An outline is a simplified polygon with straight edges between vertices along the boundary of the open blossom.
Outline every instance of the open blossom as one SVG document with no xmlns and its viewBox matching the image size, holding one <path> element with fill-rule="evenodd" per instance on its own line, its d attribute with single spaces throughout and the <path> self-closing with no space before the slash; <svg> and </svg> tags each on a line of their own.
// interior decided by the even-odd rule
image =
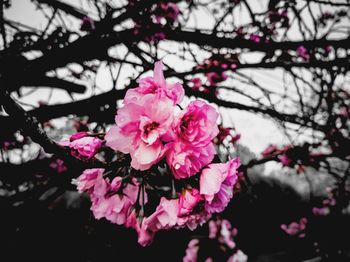
<svg viewBox="0 0 350 262">
<path fill-rule="evenodd" d="M 237 181 L 237 170 L 240 164 L 239 159 L 235 158 L 224 164 L 211 164 L 206 168 L 202 171 L 200 178 L 200 193 L 205 196 L 206 204 L 205 210 L 210 213 L 222 212 L 228 204 L 230 200 L 233 196 L 233 188 Z"/>
<path fill-rule="evenodd" d="M 138 103 L 138 101 L 142 100 L 145 96 L 150 95 L 154 96 L 159 99 L 164 98 L 164 97 L 168 98 L 172 101 L 174 105 L 180 103 L 184 96 L 184 89 L 180 83 L 175 83 L 171 84 L 167 83 L 164 77 L 163 72 L 163 63 L 159 61 L 155 63 L 154 73 L 153 77 L 149 77 L 143 78 L 138 81 L 139 86 L 137 88 L 129 89 L 126 94 L 124 100 L 124 104 L 127 104 L 131 102 Z"/>
<path fill-rule="evenodd" d="M 216 123 L 219 115 L 215 109 L 207 103 L 203 101 L 199 100 L 195 100 L 188 105 L 186 109 L 180 117 L 176 120 L 175 131 L 179 140 L 190 143 L 193 146 L 204 146 L 209 144 L 217 135 L 219 131 Z"/>
<path fill-rule="evenodd" d="M 115 177 L 111 184 L 106 180 L 102 180 L 100 186 L 94 187 L 94 191 L 92 193 L 92 205 L 91 209 L 96 219 L 105 218 L 111 222 L 120 225 L 126 223 L 129 214 L 130 208 L 137 202 L 138 182 L 134 178 L 132 183 L 128 183 L 125 188 L 123 188 L 121 194 L 119 191 L 122 185 L 120 177 Z M 146 194 L 144 200 L 147 204 L 147 196 Z"/>
<path fill-rule="evenodd" d="M 193 188 L 194 189 L 188 189 L 184 190 L 182 194 L 180 195 L 179 202 L 178 216 L 181 216 L 190 214 L 195 206 L 197 206 L 199 202 L 203 200 L 203 197 L 202 197 L 197 189 Z"/>
<path fill-rule="evenodd" d="M 178 208 L 178 199 L 167 200 L 166 198 L 162 197 L 159 204 L 156 209 L 155 212 L 148 217 L 144 218 L 141 227 L 136 223 L 133 226 L 138 233 L 138 243 L 143 246 L 147 246 L 152 242 L 156 232 L 160 230 L 167 230 L 172 228 L 176 226 L 178 217 L 177 218 Z"/>
<path fill-rule="evenodd" d="M 68 140 L 61 141 L 58 143 L 62 146 L 67 146 L 71 148 L 72 150 L 72 155 L 83 158 L 90 159 L 95 155 L 102 145 L 102 140 L 99 139 L 95 137 L 91 137 L 83 136 L 80 138 L 78 138 L 79 136 L 76 138 L 72 138 L 75 140 L 67 141 Z"/>
<path fill-rule="evenodd" d="M 105 136 L 106 144 L 113 149 L 126 154 L 130 154 L 132 159 L 131 166 L 138 170 L 144 170 L 148 169 L 162 158 L 164 152 L 163 149 L 162 136 L 166 134 L 172 122 L 173 116 L 173 104 L 168 100 L 163 98 L 155 101 L 154 97 L 149 97 L 145 96 L 142 100 L 142 105 L 130 103 L 119 109 L 115 118 L 116 122 L 116 126 L 112 127 Z"/>
<path fill-rule="evenodd" d="M 103 177 L 104 169 L 99 168 L 96 168 L 92 169 L 87 169 L 83 171 L 83 172 L 77 179 L 73 180 L 73 183 L 77 185 L 77 188 L 80 193 L 85 192 L 93 188 L 97 180 L 102 179 L 103 179 Z"/>
<path fill-rule="evenodd" d="M 195 147 L 190 144 L 187 144 L 179 142 L 174 142 L 172 143 L 168 143 L 166 147 L 167 148 L 166 159 L 174 177 L 178 179 L 185 178 L 192 176 L 199 172 L 203 167 L 209 164 L 214 159 L 215 149 L 212 143 L 210 143 L 206 146 L 202 147 Z"/>
</svg>

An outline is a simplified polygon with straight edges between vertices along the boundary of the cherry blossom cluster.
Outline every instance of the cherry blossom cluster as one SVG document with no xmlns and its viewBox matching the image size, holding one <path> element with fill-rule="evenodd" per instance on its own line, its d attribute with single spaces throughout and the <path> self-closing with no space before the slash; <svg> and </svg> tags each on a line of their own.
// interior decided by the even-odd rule
<svg viewBox="0 0 350 262">
<path fill-rule="evenodd" d="M 336 200 L 335 195 L 337 194 L 336 190 L 329 187 L 326 188 L 327 194 L 327 198 L 322 200 L 321 204 L 317 207 L 313 207 L 312 209 L 312 213 L 316 216 L 325 216 L 330 214 L 331 212 L 332 207 L 334 207 L 335 206 L 337 201 Z"/>
<path fill-rule="evenodd" d="M 281 229 L 287 234 L 291 236 L 296 236 L 300 238 L 304 238 L 305 236 L 305 230 L 307 225 L 308 219 L 304 217 L 299 220 L 300 221 L 293 222 L 289 224 L 288 225 L 284 224 L 281 225 Z"/>
<path fill-rule="evenodd" d="M 204 223 L 215 213 L 219 213 L 223 211 L 233 196 L 234 188 L 238 179 L 237 170 L 240 164 L 239 159 L 232 159 L 226 163 L 212 163 L 216 152 L 213 140 L 219 133 L 217 122 L 219 116 L 215 108 L 203 101 L 197 100 L 190 102 L 186 108 L 182 109 L 179 104 L 184 96 L 184 89 L 180 83 L 170 83 L 165 80 L 161 62 L 156 62 L 154 71 L 154 75 L 140 79 L 138 83 L 138 87 L 128 90 L 124 98 L 122 107 L 118 109 L 115 118 L 116 124 L 110 128 L 104 137 L 105 145 L 114 150 L 116 158 L 130 159 L 130 166 L 126 166 L 115 169 L 87 169 L 74 181 L 79 192 L 86 192 L 90 197 L 92 204 L 91 209 L 96 219 L 104 218 L 113 223 L 134 229 L 138 234 L 138 241 L 141 245 L 145 246 L 151 243 L 157 231 L 187 227 L 192 230 Z M 72 154 L 84 159 L 89 159 L 98 153 L 104 142 L 95 135 L 87 132 L 80 132 L 59 144 L 71 148 Z"/>
<path fill-rule="evenodd" d="M 287 167 L 296 168 L 297 172 L 301 173 L 305 171 L 305 166 L 311 166 L 317 169 L 320 167 L 320 161 L 324 155 L 322 152 L 317 151 L 317 147 L 320 145 L 311 145 L 306 143 L 302 146 L 297 146 L 287 145 L 282 147 L 278 147 L 275 145 L 270 145 L 261 153 L 264 158 L 276 158 L 282 165 Z"/>
<path fill-rule="evenodd" d="M 201 65 L 198 65 L 196 69 L 201 69 L 207 71 L 208 71 L 205 75 L 210 85 L 210 86 L 215 87 L 219 83 L 225 81 L 227 78 L 227 74 L 226 76 L 225 71 L 229 70 L 233 70 L 236 69 L 238 64 L 239 64 L 239 60 L 237 54 L 231 54 L 230 53 L 223 55 L 219 54 L 215 54 L 210 57 L 211 58 L 205 60 Z"/>
<path fill-rule="evenodd" d="M 226 254 L 228 258 L 226 262 L 244 262 L 248 261 L 248 257 L 238 248 L 234 239 L 238 233 L 237 229 L 232 227 L 231 223 L 225 219 L 214 219 L 209 221 L 209 232 L 208 237 L 209 241 L 206 245 L 215 245 L 219 246 L 219 250 L 223 250 Z M 185 255 L 183 258 L 183 262 L 194 262 L 198 261 L 198 255 L 202 240 L 196 238 L 191 240 L 188 244 Z M 213 259 L 214 255 L 208 254 L 204 254 L 204 258 L 203 261 L 210 262 L 216 261 Z"/>
<path fill-rule="evenodd" d="M 235 144 L 241 137 L 241 134 L 239 133 L 233 132 L 235 131 L 231 128 L 225 127 L 221 125 L 219 125 L 219 132 L 217 136 L 214 141 L 217 145 L 221 144 L 225 141 L 227 141 L 231 144 Z"/>
<path fill-rule="evenodd" d="M 168 26 L 173 26 L 177 22 L 180 11 L 176 3 L 169 1 L 160 1 L 150 7 L 146 12 L 142 12 L 140 17 L 134 19 L 135 24 L 134 29 L 134 34 L 139 35 L 145 32 L 149 32 L 148 33 L 143 40 L 156 43 L 165 38 L 164 28 Z M 139 1 L 136 0 L 129 0 L 129 6 L 132 7 Z"/>
</svg>

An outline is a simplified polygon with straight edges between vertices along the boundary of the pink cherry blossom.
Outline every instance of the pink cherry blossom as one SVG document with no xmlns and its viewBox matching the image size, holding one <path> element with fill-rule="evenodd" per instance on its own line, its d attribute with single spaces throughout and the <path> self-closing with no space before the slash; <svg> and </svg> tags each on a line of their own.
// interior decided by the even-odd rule
<svg viewBox="0 0 350 262">
<path fill-rule="evenodd" d="M 161 61 L 155 63 L 154 73 L 153 77 L 149 77 L 143 78 L 138 82 L 139 86 L 133 89 L 129 89 L 126 94 L 124 100 L 124 105 L 132 102 L 139 104 L 139 101 L 143 99 L 144 97 L 149 95 L 154 96 L 159 99 L 166 97 L 172 101 L 174 105 L 179 103 L 182 101 L 184 94 L 184 90 L 181 84 L 179 83 L 170 84 L 166 82 L 163 73 L 163 65 Z"/>
<path fill-rule="evenodd" d="M 219 231 L 219 227 L 218 222 L 214 220 L 210 220 L 209 223 L 208 228 L 209 226 L 209 236 L 207 236 L 211 239 L 215 239 L 216 238 Z"/>
<path fill-rule="evenodd" d="M 281 154 L 283 155 L 279 155 L 278 158 L 284 167 L 285 166 L 290 166 L 292 162 L 292 160 L 285 154 Z"/>
<path fill-rule="evenodd" d="M 167 3 L 163 3 L 160 5 L 163 5 L 163 8 L 166 12 L 166 18 L 171 22 L 175 22 L 177 19 L 180 12 L 178 7 L 175 3 L 171 2 Z"/>
<path fill-rule="evenodd" d="M 76 139 L 70 142 L 71 141 L 63 140 L 58 143 L 62 146 L 67 146 L 71 148 L 72 149 L 71 153 L 77 157 L 83 158 L 90 159 L 95 155 L 100 148 L 102 144 L 102 140 L 99 139 L 94 137 L 81 137 L 83 138 Z"/>
<path fill-rule="evenodd" d="M 305 233 L 302 232 L 306 229 L 307 222 L 308 222 L 307 218 L 301 218 L 299 222 L 293 222 L 288 225 L 284 224 L 281 225 L 281 229 L 286 233 L 289 235 L 293 236 L 297 236 L 301 238 L 305 237 Z"/>
<path fill-rule="evenodd" d="M 67 167 L 64 162 L 63 160 L 59 159 L 55 159 L 54 161 L 49 164 L 49 165 L 52 169 L 56 170 L 57 173 L 62 173 L 67 171 Z"/>
<path fill-rule="evenodd" d="M 205 196 L 206 204 L 205 208 L 208 213 L 222 212 L 228 204 L 230 200 L 233 196 L 233 188 L 237 181 L 237 170 L 240 164 L 239 158 L 235 158 L 224 164 L 211 164 L 206 168 L 202 171 L 200 178 L 200 193 Z"/>
<path fill-rule="evenodd" d="M 132 225 L 138 233 L 138 243 L 143 246 L 146 246 L 152 243 L 154 237 L 156 232 L 160 230 L 168 230 L 176 226 L 177 222 L 178 204 L 178 199 L 167 200 L 166 198 L 162 197 L 159 204 L 156 209 L 155 212 L 148 217 L 144 218 L 141 227 L 137 223 Z M 129 221 L 129 224 L 132 224 L 132 222 Z"/>
<path fill-rule="evenodd" d="M 192 239 L 188 244 L 186 251 L 186 254 L 184 258 L 183 256 L 183 262 L 197 262 L 198 253 L 199 247 L 199 240 L 197 239 Z"/>
<path fill-rule="evenodd" d="M 299 46 L 297 49 L 297 51 L 296 51 L 298 56 L 304 60 L 307 61 L 310 59 L 310 55 L 307 49 L 303 46 Z"/>
<path fill-rule="evenodd" d="M 260 43 L 261 39 L 261 37 L 257 34 L 254 33 L 250 35 L 250 40 L 254 42 L 255 43 Z"/>
<path fill-rule="evenodd" d="M 120 225 L 126 223 L 129 213 L 131 207 L 136 203 L 137 199 L 137 194 L 139 186 L 137 180 L 133 179 L 132 183 L 128 183 L 121 193 L 118 192 L 122 185 L 120 177 L 116 177 L 110 184 L 106 179 L 102 182 L 98 192 L 94 189 L 92 196 L 92 205 L 91 209 L 96 219 L 105 218 L 111 222 Z M 145 196 L 145 203 L 147 203 L 147 196 Z"/>
<path fill-rule="evenodd" d="M 215 86 L 219 83 L 225 81 L 227 79 L 227 75 L 223 72 L 219 73 L 215 72 L 210 72 L 205 74 L 211 86 Z"/>
<path fill-rule="evenodd" d="M 88 169 L 84 170 L 82 174 L 75 180 L 73 180 L 73 183 L 77 185 L 77 189 L 80 193 L 88 191 L 93 188 L 98 180 L 103 179 L 103 177 L 104 169 L 99 168 L 95 168 L 93 169 Z"/>
<path fill-rule="evenodd" d="M 316 207 L 312 208 L 312 213 L 316 216 L 325 216 L 329 214 L 330 212 L 330 211 L 329 207 L 325 207 L 317 208 L 319 207 Z"/>
<path fill-rule="evenodd" d="M 188 189 L 184 190 L 182 194 L 180 195 L 179 202 L 178 216 L 182 216 L 190 214 L 192 212 L 193 208 L 197 206 L 199 202 L 203 200 L 203 197 L 200 195 L 198 190 L 194 188 L 192 189 Z"/>
<path fill-rule="evenodd" d="M 112 127 L 105 136 L 106 144 L 113 149 L 126 154 L 130 154 L 132 159 L 131 166 L 138 170 L 146 170 L 159 161 L 163 157 L 164 151 L 162 140 L 162 136 L 167 133 L 172 123 L 174 109 L 172 103 L 167 99 L 162 98 L 158 99 L 146 95 L 142 100 L 142 106 L 131 102 L 119 109 L 115 118 L 116 122 L 116 126 Z"/>
<path fill-rule="evenodd" d="M 192 83 L 192 87 L 193 89 L 199 91 L 202 86 L 203 85 L 201 79 L 197 77 L 194 78 L 189 81 Z"/>
<path fill-rule="evenodd" d="M 189 104 L 184 112 L 180 116 L 176 121 L 175 126 L 175 131 L 177 135 L 179 140 L 190 143 L 193 146 L 199 147 L 208 145 L 217 135 L 219 131 L 216 123 L 219 115 L 216 110 L 212 106 L 205 102 L 200 100 L 195 100 Z"/>
<path fill-rule="evenodd" d="M 166 147 L 167 152 L 166 155 L 167 162 L 171 170 L 174 177 L 178 179 L 185 178 L 192 176 L 199 172 L 203 167 L 207 165 L 214 159 L 215 149 L 212 143 L 210 143 L 206 146 L 200 147 L 195 147 L 189 144 L 178 142 L 174 142 L 172 143 L 168 143 Z"/>
<path fill-rule="evenodd" d="M 221 221 L 220 235 L 218 241 L 226 245 L 231 249 L 235 248 L 236 245 L 233 239 L 233 237 L 236 235 L 233 233 L 237 233 L 234 231 L 232 231 L 232 226 L 230 222 L 227 220 L 225 219 Z"/>
</svg>

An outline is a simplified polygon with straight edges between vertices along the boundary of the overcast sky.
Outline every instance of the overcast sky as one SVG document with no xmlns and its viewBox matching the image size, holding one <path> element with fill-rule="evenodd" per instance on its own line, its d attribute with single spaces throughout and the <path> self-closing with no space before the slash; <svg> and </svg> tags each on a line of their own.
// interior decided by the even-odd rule
<svg viewBox="0 0 350 262">
<path fill-rule="evenodd" d="M 288 143 L 287 139 L 277 126 L 275 122 L 258 115 L 245 112 L 233 109 L 219 109 L 222 114 L 224 124 L 227 126 L 234 126 L 238 132 L 242 134 L 241 143 L 249 147 L 250 150 L 257 154 L 264 150 L 270 144 L 283 144 Z M 43 16 L 42 12 L 38 11 L 34 5 L 30 0 L 12 0 L 12 7 L 5 11 L 5 18 L 12 20 L 17 21 L 35 28 L 45 28 L 47 20 Z M 246 69 L 245 73 L 252 76 L 259 84 L 273 90 L 280 90 L 283 85 L 283 74 L 281 70 L 273 69 L 270 70 Z M 50 96 L 50 89 L 42 88 L 37 91 L 29 95 L 22 99 L 23 102 L 37 106 L 38 101 L 45 101 L 50 97 L 49 104 L 63 103 L 71 99 L 65 92 L 58 90 L 54 90 L 54 95 Z M 103 64 L 99 69 L 95 79 L 91 79 L 86 83 L 90 84 L 95 83 L 98 88 L 97 94 L 112 89 L 110 73 Z M 198 10 L 196 14 L 196 19 L 189 23 L 188 27 L 191 27 L 191 23 L 197 22 L 203 28 L 210 28 L 213 22 L 208 13 L 204 10 Z M 166 56 L 163 61 L 172 65 L 180 70 L 184 68 L 189 68 L 192 66 L 180 63 L 178 63 L 176 56 Z M 128 82 L 130 68 L 125 67 L 118 82 L 118 87 L 123 88 Z M 237 23 L 244 23 L 248 16 L 243 12 L 238 13 L 235 17 Z M 70 19 L 65 21 L 69 27 L 79 27 L 79 20 Z M 250 3 L 255 10 L 261 10 L 261 1 L 251 0 Z M 74 99 L 81 99 L 90 96 L 91 92 L 85 95 L 74 95 Z M 65 2 L 78 5 L 85 2 L 80 0 L 65 1 Z M 225 85 L 243 85 L 233 81 Z M 254 59 L 254 53 L 252 57 L 245 57 L 246 61 L 250 59 Z M 118 54 L 124 53 L 119 47 Z M 87 10 L 89 6 L 85 4 L 83 7 Z M 164 43 L 167 47 L 173 43 Z M 236 97 L 231 97 L 233 100 L 242 98 Z"/>
</svg>

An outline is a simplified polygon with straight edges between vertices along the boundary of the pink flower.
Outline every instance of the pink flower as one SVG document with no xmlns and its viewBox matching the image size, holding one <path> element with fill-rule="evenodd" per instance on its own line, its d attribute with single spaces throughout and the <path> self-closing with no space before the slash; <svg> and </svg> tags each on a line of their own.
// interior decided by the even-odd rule
<svg viewBox="0 0 350 262">
<path fill-rule="evenodd" d="M 303 46 L 299 46 L 301 47 L 298 47 L 296 52 L 298 53 L 296 54 L 304 60 L 307 61 L 311 58 L 310 57 L 308 50 Z"/>
<path fill-rule="evenodd" d="M 186 254 L 184 258 L 183 256 L 183 262 L 197 262 L 198 253 L 199 247 L 199 240 L 197 239 L 192 239 L 188 244 L 186 251 Z"/>
<path fill-rule="evenodd" d="M 228 204 L 230 200 L 233 196 L 233 187 L 236 183 L 238 178 L 237 175 L 237 170 L 240 164 L 239 158 L 235 158 L 224 164 L 210 164 L 207 168 L 202 171 L 200 178 L 200 193 L 204 196 L 207 203 L 205 207 L 206 211 L 210 213 L 222 212 Z"/>
<path fill-rule="evenodd" d="M 120 225 L 126 223 L 129 213 L 130 208 L 136 203 L 137 199 L 137 194 L 139 186 L 135 178 L 133 179 L 133 183 L 129 183 L 123 190 L 122 194 L 118 192 L 122 184 L 120 177 L 116 177 L 110 185 L 105 179 L 101 186 L 100 191 L 95 193 L 95 187 L 94 190 L 92 200 L 93 204 L 91 208 L 96 219 L 105 218 L 111 222 Z M 145 194 L 145 203 L 147 203 L 147 197 Z M 112 195 L 110 194 L 115 193 Z"/>
<path fill-rule="evenodd" d="M 254 33 L 250 35 L 250 40 L 254 42 L 255 43 L 260 43 L 261 39 L 261 37 L 257 34 Z"/>
<path fill-rule="evenodd" d="M 227 79 L 227 75 L 223 72 L 219 73 L 215 72 L 210 72 L 205 74 L 211 86 L 215 86 L 219 83 L 225 81 Z"/>
<path fill-rule="evenodd" d="M 166 82 L 163 73 L 163 65 L 161 61 L 155 63 L 154 73 L 153 77 L 148 77 L 140 79 L 138 87 L 133 89 L 129 89 L 126 94 L 124 100 L 124 104 L 127 104 L 131 102 L 137 103 L 144 98 L 145 95 L 150 95 L 154 96 L 159 99 L 166 97 L 172 101 L 174 105 L 179 103 L 182 101 L 184 94 L 184 90 L 181 84 L 179 83 L 170 84 Z"/>
<path fill-rule="evenodd" d="M 285 154 L 281 154 L 283 155 L 279 155 L 278 158 L 284 167 L 285 166 L 290 166 L 292 162 L 292 160 Z"/>
<path fill-rule="evenodd" d="M 248 256 L 241 251 L 242 250 L 237 250 L 235 254 L 234 254 L 230 257 L 229 258 L 227 261 L 228 262 L 247 262 L 248 260 Z"/>
<path fill-rule="evenodd" d="M 75 180 L 73 180 L 73 183 L 77 185 L 77 189 L 80 193 L 88 191 L 94 187 L 96 183 L 97 180 L 103 179 L 103 177 L 104 169 L 99 168 L 96 168 L 92 169 L 88 169 L 84 170 L 82 174 Z"/>
<path fill-rule="evenodd" d="M 206 146 L 200 147 L 193 147 L 192 145 L 179 142 L 173 142 L 166 145 L 167 152 L 166 155 L 166 159 L 174 177 L 178 179 L 185 178 L 192 176 L 199 172 L 203 167 L 209 164 L 214 159 L 215 149 L 212 143 L 210 143 Z"/>
<path fill-rule="evenodd" d="M 214 239 L 216 238 L 219 231 L 219 227 L 218 222 L 214 220 L 210 220 L 209 223 L 209 237 L 210 239 Z"/>
<path fill-rule="evenodd" d="M 316 216 L 325 216 L 329 214 L 330 212 L 330 211 L 329 207 L 325 207 L 319 208 L 315 207 L 313 208 L 312 209 L 312 213 Z"/>
<path fill-rule="evenodd" d="M 225 220 L 222 220 L 220 232 L 219 242 L 220 242 L 226 245 L 231 249 L 235 248 L 236 245 L 233 239 L 234 235 L 232 230 L 232 226 L 230 222 L 228 220 L 224 219 Z"/>
<path fill-rule="evenodd" d="M 58 142 L 62 146 L 67 146 L 71 148 L 72 150 L 71 152 L 74 156 L 82 158 L 91 159 L 97 152 L 100 148 L 102 144 L 102 140 L 99 139 L 94 137 L 81 137 L 83 138 L 76 139 L 71 142 L 66 140 Z"/>
<path fill-rule="evenodd" d="M 180 194 L 179 203 L 178 216 L 182 216 L 190 214 L 194 208 L 198 205 L 199 202 L 203 200 L 203 197 L 200 195 L 198 190 L 194 188 L 192 189 L 185 189 L 181 195 Z"/>
<path fill-rule="evenodd" d="M 203 101 L 199 100 L 195 100 L 188 105 L 186 109 L 180 117 L 176 120 L 175 127 L 175 131 L 179 140 L 187 142 L 196 147 L 208 145 L 217 135 L 219 131 L 216 123 L 219 115 L 215 109 L 207 103 Z"/>
<path fill-rule="evenodd" d="M 101 146 L 102 144 L 102 140 L 99 139 L 94 137 L 83 137 L 83 138 L 75 140 L 74 141 L 70 143 L 70 147 L 75 150 L 76 150 L 79 156 L 85 157 L 88 159 L 92 158 L 97 152 Z"/>
<path fill-rule="evenodd" d="M 227 137 L 230 135 L 231 131 L 231 129 L 230 128 L 226 128 L 221 125 L 219 127 L 219 132 L 216 138 L 216 144 L 221 144 L 226 138 Z"/>
<path fill-rule="evenodd" d="M 300 237 L 301 238 L 305 237 L 305 233 L 301 233 L 306 229 L 307 219 L 305 218 L 301 218 L 299 222 L 293 222 L 288 225 L 282 224 L 281 227 L 282 230 L 289 235 L 294 236 L 296 235 Z"/>
<path fill-rule="evenodd" d="M 67 167 L 64 162 L 63 160 L 59 159 L 55 159 L 54 161 L 49 164 L 49 165 L 52 169 L 56 170 L 57 173 L 62 173 L 67 171 Z"/>
<path fill-rule="evenodd" d="M 105 136 L 106 144 L 113 149 L 126 154 L 130 154 L 132 159 L 131 166 L 138 170 L 146 170 L 156 163 L 162 158 L 164 153 L 162 140 L 162 136 L 167 133 L 172 123 L 173 117 L 173 106 L 170 100 L 164 98 L 158 99 L 146 95 L 142 100 L 142 104 L 129 103 L 119 109 L 115 118 L 116 122 L 116 126 L 112 127 Z"/>
<path fill-rule="evenodd" d="M 167 200 L 166 198 L 162 197 L 159 204 L 156 209 L 154 213 L 148 217 L 144 218 L 141 227 L 135 224 L 135 228 L 138 233 L 138 243 L 143 246 L 147 246 L 152 242 L 156 232 L 160 230 L 168 230 L 176 226 L 177 221 L 178 205 L 178 199 Z"/>
<path fill-rule="evenodd" d="M 170 22 L 172 23 L 176 21 L 180 12 L 178 7 L 175 3 L 171 2 L 167 3 L 161 3 L 161 7 L 164 11 L 165 14 L 165 18 Z"/>
<path fill-rule="evenodd" d="M 197 77 L 190 80 L 191 84 L 192 82 L 192 87 L 193 89 L 198 91 L 202 86 L 203 85 L 201 79 Z"/>
</svg>

